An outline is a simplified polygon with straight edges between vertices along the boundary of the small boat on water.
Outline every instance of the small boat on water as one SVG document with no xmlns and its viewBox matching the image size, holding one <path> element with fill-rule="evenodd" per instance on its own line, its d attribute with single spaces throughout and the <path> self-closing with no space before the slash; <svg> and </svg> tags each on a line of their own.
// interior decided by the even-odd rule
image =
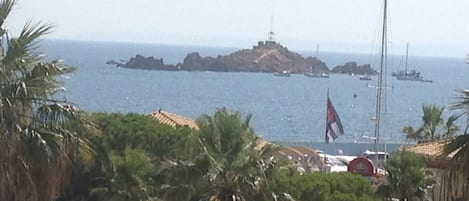
<svg viewBox="0 0 469 201">
<path fill-rule="evenodd" d="M 465 63 L 468 64 L 469 64 L 469 54 L 467 54 L 464 60 Z"/>
<path fill-rule="evenodd" d="M 413 69 L 408 69 L 408 48 L 409 46 L 407 42 L 406 51 L 405 70 L 401 70 L 396 72 L 394 72 L 391 74 L 394 78 L 395 76 L 397 80 L 410 81 L 416 81 L 432 83 L 432 80 L 428 80 L 423 78 L 420 74 L 421 73 Z"/>
<path fill-rule="evenodd" d="M 321 73 L 317 73 L 310 72 L 303 74 L 307 77 L 320 78 L 329 78 L 329 74 L 324 72 Z"/>
<path fill-rule="evenodd" d="M 275 76 L 288 77 L 290 77 L 291 74 L 290 71 L 286 70 L 282 70 L 284 71 L 276 72 L 274 74 Z"/>
<path fill-rule="evenodd" d="M 312 65 L 310 68 L 310 71 L 306 73 L 304 73 L 304 76 L 308 77 L 317 78 L 329 78 L 329 74 L 325 72 L 314 72 L 313 67 Z M 315 58 L 318 58 L 319 52 L 319 45 L 317 45 L 316 50 L 316 54 Z"/>
<path fill-rule="evenodd" d="M 358 78 L 361 80 L 365 80 L 370 81 L 368 80 L 373 80 L 371 76 L 367 74 L 363 75 L 365 76 Z"/>
<path fill-rule="evenodd" d="M 393 74 L 394 78 L 395 76 L 397 80 L 410 81 L 416 81 L 432 83 L 432 80 L 428 80 L 423 78 L 420 74 L 421 73 L 414 70 L 410 70 L 408 71 L 401 71 L 397 73 L 399 74 Z"/>
<path fill-rule="evenodd" d="M 410 81 L 415 81 L 426 82 L 431 83 L 432 81 L 433 80 L 428 80 L 423 78 L 418 71 L 411 69 L 412 70 L 401 71 L 397 71 L 399 72 L 392 73 L 392 76 L 396 77 L 397 80 Z"/>
</svg>

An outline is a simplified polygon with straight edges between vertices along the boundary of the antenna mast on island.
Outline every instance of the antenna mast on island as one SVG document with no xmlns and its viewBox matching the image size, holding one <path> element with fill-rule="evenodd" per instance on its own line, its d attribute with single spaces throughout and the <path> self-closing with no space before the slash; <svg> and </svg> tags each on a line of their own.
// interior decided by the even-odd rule
<svg viewBox="0 0 469 201">
<path fill-rule="evenodd" d="M 316 58 L 318 58 L 319 48 L 319 44 L 317 44 L 316 49 Z"/>
<path fill-rule="evenodd" d="M 274 38 L 275 35 L 273 31 L 273 16 L 271 16 L 271 20 L 270 31 L 268 34 L 268 41 L 275 41 Z"/>
</svg>

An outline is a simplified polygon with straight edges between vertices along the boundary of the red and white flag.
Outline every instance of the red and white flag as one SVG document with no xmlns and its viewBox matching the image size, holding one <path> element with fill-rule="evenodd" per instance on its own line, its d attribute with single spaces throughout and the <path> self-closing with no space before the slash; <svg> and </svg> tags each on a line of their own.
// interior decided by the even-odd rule
<svg viewBox="0 0 469 201">
<path fill-rule="evenodd" d="M 327 101 L 327 113 L 326 132 L 325 137 L 326 143 L 329 143 L 335 140 L 339 136 L 344 134 L 344 131 L 339 117 L 332 103 L 328 96 Z"/>
</svg>

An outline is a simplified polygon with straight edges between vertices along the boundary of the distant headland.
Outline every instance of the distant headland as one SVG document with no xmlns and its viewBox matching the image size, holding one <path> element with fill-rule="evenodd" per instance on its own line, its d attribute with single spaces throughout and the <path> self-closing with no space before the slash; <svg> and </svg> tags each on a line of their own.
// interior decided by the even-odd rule
<svg viewBox="0 0 469 201">
<path fill-rule="evenodd" d="M 260 41 L 250 49 L 243 49 L 227 55 L 219 55 L 215 57 L 203 57 L 197 52 L 188 53 L 182 62 L 175 65 L 163 63 L 163 58 L 157 59 L 153 57 L 145 57 L 138 54 L 125 63 L 118 63 L 117 66 L 120 67 L 135 69 L 158 70 L 176 71 L 180 70 L 187 71 L 203 71 L 226 72 L 258 72 L 271 73 L 285 71 L 298 74 L 310 72 L 315 73 L 329 73 L 331 72 L 325 63 L 317 58 L 310 56 L 306 58 L 299 54 L 292 51 L 273 40 Z M 356 74 L 363 74 L 362 72 L 373 75 L 377 72 L 370 68 L 368 64 L 357 67 L 356 62 L 348 62 L 343 67 L 339 66 L 334 68 L 332 72 L 343 73 L 344 70 L 334 70 L 336 69 L 351 68 L 345 72 L 352 71 L 357 71 Z M 116 64 L 113 62 L 106 62 L 109 64 Z"/>
</svg>

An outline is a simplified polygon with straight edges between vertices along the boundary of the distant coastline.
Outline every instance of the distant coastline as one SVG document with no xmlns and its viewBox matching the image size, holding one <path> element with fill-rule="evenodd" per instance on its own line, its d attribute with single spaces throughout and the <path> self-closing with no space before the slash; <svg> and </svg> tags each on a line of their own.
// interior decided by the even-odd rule
<svg viewBox="0 0 469 201">
<path fill-rule="evenodd" d="M 45 42 L 67 42 L 74 43 L 107 44 L 129 45 L 134 46 L 155 46 L 178 47 L 192 49 L 196 49 L 201 47 L 205 48 L 229 50 L 235 50 L 246 47 L 238 44 L 250 44 L 252 40 L 248 39 L 242 40 L 238 42 L 220 44 L 220 43 L 212 44 L 214 43 L 181 43 L 172 41 L 167 43 L 155 41 L 143 41 L 133 40 L 129 41 L 125 40 L 120 41 L 100 40 L 91 40 L 85 39 L 81 40 L 62 38 L 47 38 L 42 41 Z M 339 42 L 323 41 L 318 41 L 321 45 L 321 47 L 326 47 L 320 52 L 327 53 L 331 53 L 355 55 L 368 55 L 375 54 L 374 50 L 370 50 L 370 44 L 368 43 Z M 459 59 L 459 60 L 464 59 L 464 54 L 466 54 L 467 50 L 459 48 L 455 48 L 452 46 L 445 46 L 436 49 L 441 50 L 451 50 L 451 52 L 437 52 L 440 54 L 435 54 L 435 46 L 428 45 L 415 42 L 416 46 L 420 46 L 420 50 L 426 50 L 413 52 L 412 57 L 421 58 L 429 57 L 434 58 Z M 312 41 L 296 40 L 283 41 L 289 44 L 289 49 L 295 50 L 298 52 L 306 52 L 310 51 L 309 45 L 304 45 Z M 400 57 L 405 56 L 402 51 L 392 51 L 388 56 Z M 342 47 L 350 47 L 345 49 Z M 405 45 L 405 42 L 401 43 Z"/>
</svg>

